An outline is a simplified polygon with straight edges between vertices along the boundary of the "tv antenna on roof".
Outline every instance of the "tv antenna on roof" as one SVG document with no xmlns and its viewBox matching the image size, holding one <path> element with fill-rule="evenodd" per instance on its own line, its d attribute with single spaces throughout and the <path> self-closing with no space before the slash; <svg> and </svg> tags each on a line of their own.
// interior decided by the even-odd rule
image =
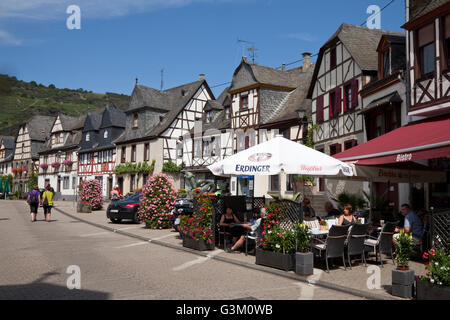
<svg viewBox="0 0 450 320">
<path fill-rule="evenodd" d="M 247 51 L 248 51 L 254 65 L 255 61 L 256 56 L 257 58 L 256 51 L 260 50 L 256 48 L 255 49 L 255 44 L 254 42 L 238 39 L 237 42 L 242 44 L 242 57 L 244 57 L 245 45 L 247 45 L 248 46 Z"/>
</svg>

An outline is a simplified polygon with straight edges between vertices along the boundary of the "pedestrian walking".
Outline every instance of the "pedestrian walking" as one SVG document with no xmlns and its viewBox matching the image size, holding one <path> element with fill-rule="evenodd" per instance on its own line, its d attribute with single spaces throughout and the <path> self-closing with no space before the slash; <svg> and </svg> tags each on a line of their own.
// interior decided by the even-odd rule
<svg viewBox="0 0 450 320">
<path fill-rule="evenodd" d="M 28 193 L 27 200 L 28 205 L 29 203 L 30 208 L 31 222 L 35 222 L 37 214 L 41 199 L 39 190 L 37 185 L 33 185 L 33 190 Z"/>
<path fill-rule="evenodd" d="M 46 186 L 46 191 L 44 191 L 42 199 L 42 205 L 44 209 L 45 221 L 50 222 L 51 214 L 51 209 L 53 206 L 53 197 L 54 193 L 50 190 L 52 189 L 49 184 Z"/>
</svg>

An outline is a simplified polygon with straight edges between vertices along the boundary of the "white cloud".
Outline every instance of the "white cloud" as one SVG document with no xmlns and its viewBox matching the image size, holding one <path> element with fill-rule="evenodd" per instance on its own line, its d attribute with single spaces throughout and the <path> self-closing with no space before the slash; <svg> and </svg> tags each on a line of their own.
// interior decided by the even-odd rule
<svg viewBox="0 0 450 320">
<path fill-rule="evenodd" d="M 65 19 L 67 18 L 66 10 L 69 5 L 78 5 L 81 9 L 82 17 L 93 18 L 108 18 L 128 15 L 135 13 L 149 12 L 161 9 L 183 7 L 195 3 L 215 3 L 233 1 L 231 0 L 1 0 L 0 5 L 0 17 L 8 17 L 34 19 L 44 20 Z"/>
<path fill-rule="evenodd" d="M 23 41 L 14 37 L 14 36 L 6 31 L 2 30 L 0 30 L 0 45 L 17 46 L 18 46 L 22 45 Z"/>
</svg>

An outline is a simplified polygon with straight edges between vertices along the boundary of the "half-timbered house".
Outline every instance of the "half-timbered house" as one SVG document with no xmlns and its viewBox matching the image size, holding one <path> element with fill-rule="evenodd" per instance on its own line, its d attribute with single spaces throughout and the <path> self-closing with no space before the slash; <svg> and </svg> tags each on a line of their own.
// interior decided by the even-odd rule
<svg viewBox="0 0 450 320">
<path fill-rule="evenodd" d="M 111 189 L 117 184 L 116 177 L 114 170 L 116 162 L 116 147 L 113 143 L 123 132 L 125 128 L 125 113 L 112 104 L 108 104 L 107 106 L 87 115 L 82 132 L 82 137 L 79 144 L 80 148 L 78 152 L 78 172 L 79 182 L 82 181 L 96 179 L 100 181 L 102 185 L 103 197 L 109 197 Z"/>
<path fill-rule="evenodd" d="M 55 189 L 55 199 L 70 200 L 76 198 L 76 188 L 78 184 L 77 178 L 78 172 L 78 159 L 77 154 L 84 124 L 86 117 L 85 115 L 78 118 L 71 117 L 63 114 L 59 114 L 51 127 L 50 133 L 44 147 L 39 153 L 39 171 L 38 184 L 40 188 L 44 188 L 49 184 Z"/>
<path fill-rule="evenodd" d="M 407 113 L 406 67 L 406 37 L 398 35 L 389 35 L 387 34 L 382 36 L 377 48 L 378 58 L 378 73 L 376 79 L 363 87 L 360 93 L 362 100 L 362 107 L 359 113 L 363 115 L 364 123 L 364 141 L 369 141 L 385 134 L 407 124 L 408 120 Z M 375 196 L 379 198 L 383 197 L 389 201 L 389 206 L 398 213 L 401 204 L 410 202 L 409 184 L 403 183 L 389 183 L 377 182 L 372 184 L 372 191 Z"/>
<path fill-rule="evenodd" d="M 366 138 L 364 134 L 364 118 L 361 112 L 362 108 L 362 98 L 359 92 L 364 86 L 378 78 L 378 57 L 377 48 L 383 35 L 402 36 L 402 33 L 374 29 L 346 24 L 342 24 L 326 43 L 322 46 L 319 52 L 313 76 L 307 96 L 312 99 L 312 119 L 316 127 L 314 134 L 315 149 L 331 155 L 350 149 L 357 145 L 365 142 Z M 325 196 L 330 199 L 344 190 L 351 192 L 358 192 L 363 188 L 368 190 L 368 183 L 353 182 L 317 179 L 316 192 Z"/>
<path fill-rule="evenodd" d="M 14 177 L 13 192 L 18 191 L 27 192 L 28 190 L 27 182 L 28 182 L 32 173 L 37 173 L 39 169 L 39 153 L 44 146 L 52 126 L 56 117 L 35 115 L 26 123 L 20 125 L 16 137 L 13 164 L 13 173 Z"/>
<path fill-rule="evenodd" d="M 190 130 L 194 128 L 195 121 L 203 119 L 203 112 L 206 102 L 215 99 L 202 73 L 198 81 L 162 91 L 136 84 L 131 97 L 130 105 L 126 112 L 126 129 L 120 138 L 115 141 L 117 148 L 117 164 L 124 164 L 128 162 L 136 164 L 145 162 L 150 165 L 155 160 L 154 173 L 162 172 L 163 164 L 169 160 L 178 165 L 183 165 L 183 150 L 180 137 L 190 134 Z M 148 175 L 139 172 L 123 174 L 118 177 L 119 185 L 125 192 L 129 192 L 144 185 Z M 179 178 L 174 178 L 173 181 L 177 187 L 180 185 Z"/>
<path fill-rule="evenodd" d="M 271 138 L 278 134 L 297 142 L 302 143 L 306 132 L 306 118 L 299 118 L 300 109 L 306 114 L 311 112 L 311 102 L 306 96 L 314 67 L 310 62 L 310 53 L 303 53 L 303 66 L 287 70 L 283 64 L 282 70 L 250 63 L 245 56 L 234 72 L 231 85 L 228 91 L 230 99 L 230 109 L 222 112 L 230 119 L 231 138 L 222 134 L 223 152 L 229 152 L 228 148 L 232 148 L 233 153 L 240 151 Z M 293 194 L 294 176 L 281 174 L 276 176 L 250 176 L 234 177 L 230 179 L 230 190 L 232 194 L 252 196 L 284 195 Z"/>
<path fill-rule="evenodd" d="M 15 137 L 9 136 L 0 136 L 0 175 L 3 176 L 11 175 L 12 173 L 13 165 L 13 161 L 15 145 Z"/>
<path fill-rule="evenodd" d="M 229 179 L 214 176 L 206 167 L 233 154 L 233 135 L 230 130 L 231 126 L 231 102 L 229 92 L 228 94 L 229 87 L 226 87 L 216 100 L 208 100 L 205 105 L 202 119 L 196 121 L 195 126 L 190 131 L 190 136 L 183 136 L 178 148 L 184 151 L 177 154 L 177 156 L 182 157 L 184 166 L 181 173 L 191 172 L 198 180 L 208 180 L 216 183 L 220 189 L 224 189 L 229 188 Z"/>
</svg>

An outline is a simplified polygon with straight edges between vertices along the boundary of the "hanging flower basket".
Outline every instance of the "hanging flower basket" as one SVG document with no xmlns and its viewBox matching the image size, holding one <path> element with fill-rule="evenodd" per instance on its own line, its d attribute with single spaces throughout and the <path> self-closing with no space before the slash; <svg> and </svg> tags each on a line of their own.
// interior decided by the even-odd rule
<svg viewBox="0 0 450 320">
<path fill-rule="evenodd" d="M 73 162 L 72 160 L 64 160 L 63 164 L 66 166 L 72 166 Z"/>
<path fill-rule="evenodd" d="M 18 174 L 21 174 L 23 170 L 21 169 L 23 168 L 17 168 L 16 171 Z"/>
<path fill-rule="evenodd" d="M 48 168 L 48 164 L 46 163 L 41 163 L 40 165 L 40 169 L 41 167 L 44 171 L 45 170 Z"/>
<path fill-rule="evenodd" d="M 12 170 L 13 174 L 17 174 L 18 172 L 16 168 L 15 168 Z"/>
<path fill-rule="evenodd" d="M 28 167 L 27 166 L 23 166 L 22 169 L 23 172 L 28 172 Z"/>
<path fill-rule="evenodd" d="M 51 163 L 51 166 L 56 169 L 57 168 L 59 168 L 61 164 L 58 162 L 55 162 Z"/>
</svg>

